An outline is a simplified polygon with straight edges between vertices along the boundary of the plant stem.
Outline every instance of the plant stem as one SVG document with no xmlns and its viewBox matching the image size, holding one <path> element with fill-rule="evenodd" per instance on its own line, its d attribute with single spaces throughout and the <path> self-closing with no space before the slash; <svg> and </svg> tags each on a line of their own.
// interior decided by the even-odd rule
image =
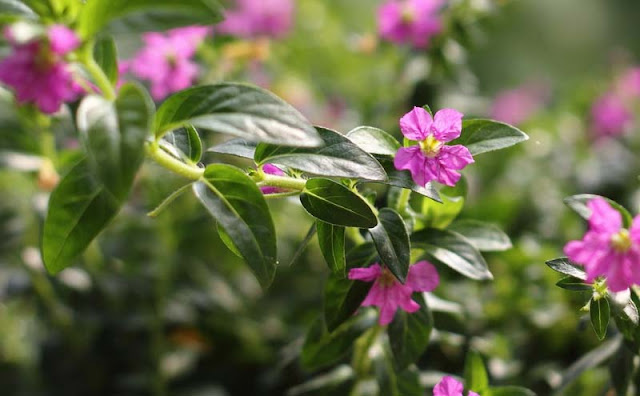
<svg viewBox="0 0 640 396">
<path fill-rule="evenodd" d="M 93 55 L 94 43 L 93 40 L 86 43 L 80 56 L 82 62 L 105 98 L 110 101 L 116 99 L 116 94 L 113 86 L 98 64 L 95 61 Z"/>
<path fill-rule="evenodd" d="M 160 165 L 167 169 L 187 178 L 193 180 L 197 180 L 201 179 L 204 173 L 204 169 L 196 166 L 187 164 L 173 157 L 160 148 L 159 147 L 156 142 L 148 142 L 145 144 L 146 154 Z"/>
<path fill-rule="evenodd" d="M 258 181 L 258 186 L 269 186 L 289 189 L 302 191 L 306 184 L 307 180 L 303 179 L 294 178 L 283 176 L 264 174 L 262 171 L 261 178 L 259 182 Z"/>
<path fill-rule="evenodd" d="M 402 214 L 405 212 L 410 198 L 411 190 L 407 189 L 402 189 L 398 198 L 396 206 L 396 209 L 398 213 Z"/>
</svg>

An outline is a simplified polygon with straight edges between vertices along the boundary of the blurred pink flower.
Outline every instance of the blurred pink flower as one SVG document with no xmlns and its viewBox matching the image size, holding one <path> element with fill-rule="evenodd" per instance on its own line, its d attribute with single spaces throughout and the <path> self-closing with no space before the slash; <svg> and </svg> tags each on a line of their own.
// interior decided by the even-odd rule
<svg viewBox="0 0 640 396">
<path fill-rule="evenodd" d="M 276 166 L 272 164 L 267 163 L 262 166 L 263 172 L 270 175 L 283 176 L 286 174 L 280 169 Z M 263 194 L 270 194 L 281 193 L 287 190 L 277 187 L 268 186 L 264 186 L 259 188 Z"/>
<path fill-rule="evenodd" d="M 634 67 L 626 70 L 621 76 L 618 81 L 618 87 L 617 91 L 625 98 L 630 99 L 636 99 L 640 98 L 640 67 Z"/>
<path fill-rule="evenodd" d="M 537 84 L 527 84 L 517 88 L 501 92 L 496 97 L 493 103 L 490 113 L 490 118 L 510 124 L 517 125 L 528 120 L 532 116 L 542 107 L 547 95 L 545 87 Z"/>
<path fill-rule="evenodd" d="M 15 92 L 18 103 L 34 103 L 42 112 L 51 114 L 57 112 L 63 103 L 74 100 L 83 91 L 75 81 L 68 65 L 62 57 L 79 46 L 80 41 L 73 31 L 63 25 L 53 25 L 47 29 L 46 37 L 40 37 L 25 43 L 19 43 L 15 41 L 10 27 L 5 30 L 5 35 L 12 47 L 12 53 L 0 62 L 0 82 L 12 87 Z"/>
<path fill-rule="evenodd" d="M 471 154 L 467 148 L 462 145 L 448 146 L 444 144 L 460 136 L 462 127 L 461 122 L 463 114 L 453 109 L 443 109 L 437 112 L 433 118 L 424 108 L 414 107 L 415 108 L 400 119 L 400 127 L 403 134 L 408 139 L 420 142 L 416 145 L 400 148 L 396 154 L 394 161 L 395 169 L 404 170 L 409 170 L 415 183 L 422 186 L 433 180 L 449 186 L 454 186 L 462 175 L 456 171 L 462 169 L 467 165 L 474 162 Z"/>
<path fill-rule="evenodd" d="M 389 0 L 378 8 L 378 17 L 379 33 L 381 37 L 388 41 L 398 44 L 403 44 L 408 43 L 417 48 L 426 48 L 430 41 L 431 37 L 439 33 L 442 29 L 442 24 L 439 12 L 445 2 L 444 0 Z"/>
<path fill-rule="evenodd" d="M 627 127 L 632 120 L 632 114 L 627 108 L 623 100 L 614 93 L 609 92 L 598 98 L 591 107 L 591 112 L 593 123 L 593 127 L 597 135 L 601 137 L 612 136 L 616 136 L 624 133 Z"/>
<path fill-rule="evenodd" d="M 191 60 L 200 44 L 204 40 L 210 29 L 206 27 L 193 26 L 169 30 L 166 35 L 158 32 L 147 33 L 142 36 L 146 46 L 129 62 L 129 70 L 139 78 L 149 80 L 151 84 L 151 93 L 154 99 L 159 100 L 174 92 L 190 87 L 198 73 L 198 65 Z"/>
<path fill-rule="evenodd" d="M 433 396 L 463 396 L 463 387 L 462 383 L 458 381 L 454 378 L 450 376 L 444 376 L 437 385 L 433 388 Z M 475 392 L 469 391 L 467 396 L 480 396 Z"/>
<path fill-rule="evenodd" d="M 398 308 L 410 313 L 416 312 L 421 306 L 410 298 L 413 292 L 427 292 L 436 288 L 439 283 L 439 276 L 434 266 L 426 261 L 420 261 L 410 267 L 405 284 L 401 284 L 387 268 L 383 268 L 377 263 L 369 267 L 359 268 L 354 268 L 349 271 L 348 278 L 352 280 L 359 280 L 369 282 L 374 282 L 361 306 L 378 306 L 380 310 L 379 325 L 386 325 L 391 322 Z"/>
<path fill-rule="evenodd" d="M 225 12 L 225 20 L 216 29 L 221 33 L 247 38 L 254 38 L 258 36 L 268 36 L 276 38 L 280 38 L 286 35 L 290 30 L 292 26 L 294 11 L 294 2 L 291 0 L 236 0 L 237 8 L 231 11 Z"/>
<path fill-rule="evenodd" d="M 607 279 L 608 288 L 614 292 L 625 290 L 633 284 L 640 284 L 640 216 L 636 216 L 629 230 L 622 228 L 622 218 L 620 213 L 611 207 L 607 201 L 601 198 L 593 198 L 587 205 L 591 212 L 589 219 L 589 229 L 581 240 L 568 242 L 563 250 L 570 260 L 584 266 L 587 274 L 587 281 L 592 282 L 597 276 L 603 276 Z"/>
</svg>

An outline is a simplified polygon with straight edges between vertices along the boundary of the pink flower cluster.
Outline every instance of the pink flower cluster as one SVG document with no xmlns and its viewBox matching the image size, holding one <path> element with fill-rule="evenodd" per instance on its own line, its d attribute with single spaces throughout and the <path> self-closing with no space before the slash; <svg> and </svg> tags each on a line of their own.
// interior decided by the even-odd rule
<svg viewBox="0 0 640 396">
<path fill-rule="evenodd" d="M 433 388 L 433 396 L 463 396 L 463 392 L 464 388 L 462 383 L 458 381 L 454 378 L 450 376 L 444 376 L 437 385 Z M 468 391 L 468 396 L 479 396 L 476 392 Z"/>
<path fill-rule="evenodd" d="M 159 100 L 174 92 L 190 87 L 198 73 L 197 65 L 192 59 L 198 47 L 210 32 L 210 28 L 201 26 L 192 26 L 170 30 L 165 34 L 157 32 L 143 34 L 143 40 L 146 45 L 128 64 L 130 71 L 140 79 L 149 80 L 151 84 L 151 93 L 154 99 Z"/>
<path fill-rule="evenodd" d="M 417 145 L 400 148 L 396 154 L 393 165 L 400 170 L 409 170 L 415 183 L 422 186 L 433 180 L 452 187 L 457 183 L 461 176 L 458 171 L 475 161 L 467 148 L 462 145 L 445 146 L 445 143 L 455 139 L 460 136 L 462 128 L 461 122 L 463 114 L 453 109 L 443 109 L 437 112 L 433 118 L 424 108 L 414 107 L 415 108 L 400 119 L 400 127 L 404 136 L 413 141 L 418 141 Z"/>
<path fill-rule="evenodd" d="M 492 105 L 490 112 L 490 116 L 492 119 L 515 125 L 520 124 L 528 120 L 540 110 L 547 98 L 547 87 L 543 85 L 534 83 L 529 83 L 513 89 L 503 91 L 496 96 Z"/>
<path fill-rule="evenodd" d="M 11 26 L 5 30 L 5 36 L 12 47 L 12 53 L 0 62 L 0 81 L 13 89 L 19 104 L 34 103 L 42 112 L 51 114 L 57 112 L 63 103 L 73 101 L 83 91 L 74 79 L 72 72 L 68 63 L 64 60 L 64 56 L 75 49 L 80 45 L 80 41 L 73 31 L 62 25 L 53 25 L 46 30 L 46 34 L 25 42 L 17 41 Z"/>
<path fill-rule="evenodd" d="M 636 216 L 629 230 L 622 227 L 622 216 L 617 210 L 613 209 L 604 198 L 593 198 L 587 205 L 591 212 L 589 219 L 589 229 L 582 240 L 572 241 L 565 246 L 564 251 L 570 260 L 584 266 L 587 274 L 587 282 L 593 282 L 598 276 L 605 276 L 610 291 L 617 292 L 627 289 L 634 284 L 640 285 L 640 216 Z"/>
<path fill-rule="evenodd" d="M 632 106 L 637 105 L 640 100 L 640 67 L 634 67 L 626 70 L 618 79 L 612 88 L 607 92 L 603 94 L 595 100 L 591 108 L 591 116 L 593 124 L 593 129 L 598 137 L 607 137 L 623 135 L 626 132 L 633 121 L 633 114 L 631 110 Z"/>
<path fill-rule="evenodd" d="M 444 4 L 444 0 L 390 0 L 383 4 L 378 10 L 378 17 L 379 33 L 382 38 L 388 41 L 398 44 L 411 44 L 413 47 L 422 49 L 427 47 L 432 37 L 438 34 L 442 29 L 442 24 L 440 16 L 440 11 Z"/>
<path fill-rule="evenodd" d="M 295 8 L 292 0 L 236 0 L 237 8 L 225 14 L 225 19 L 217 28 L 218 32 L 245 38 L 254 38 L 260 36 L 279 38 L 284 36 L 291 30 Z"/>
<path fill-rule="evenodd" d="M 380 310 L 379 325 L 386 325 L 391 322 L 398 308 L 410 313 L 416 312 L 421 306 L 411 298 L 413 292 L 427 292 L 436 288 L 439 283 L 439 276 L 434 266 L 425 260 L 410 266 L 405 285 L 401 284 L 389 270 L 376 263 L 369 267 L 350 269 L 348 279 L 370 282 L 374 282 L 361 306 L 378 306 Z"/>
</svg>

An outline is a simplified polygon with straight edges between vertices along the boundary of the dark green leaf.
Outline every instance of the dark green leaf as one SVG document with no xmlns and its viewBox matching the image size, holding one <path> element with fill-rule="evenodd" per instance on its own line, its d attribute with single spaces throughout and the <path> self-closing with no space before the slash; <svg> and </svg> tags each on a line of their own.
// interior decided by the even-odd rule
<svg viewBox="0 0 640 396">
<path fill-rule="evenodd" d="M 607 298 L 603 298 L 597 299 L 592 298 L 590 302 L 590 314 L 591 322 L 598 339 L 602 340 L 605 337 L 610 318 L 610 307 Z"/>
<path fill-rule="evenodd" d="M 318 220 L 317 219 L 316 224 L 319 246 L 324 258 L 330 269 L 334 273 L 344 276 L 346 264 L 345 257 L 345 231 L 344 227 L 334 225 Z"/>
<path fill-rule="evenodd" d="M 463 236 L 453 231 L 429 228 L 418 231 L 411 235 L 411 242 L 413 247 L 422 248 L 428 256 L 435 261 L 446 265 L 465 276 L 477 280 L 482 280 L 493 279 L 486 262 L 478 250 Z"/>
<path fill-rule="evenodd" d="M 433 326 L 433 320 L 430 312 L 422 293 L 413 293 L 413 299 L 419 303 L 421 307 L 419 310 L 413 313 L 408 313 L 400 309 L 396 313 L 393 320 L 389 325 L 388 330 L 389 341 L 397 368 L 401 370 L 417 360 L 424 352 L 428 344 Z"/>
<path fill-rule="evenodd" d="M 312 148 L 288 147 L 262 143 L 257 146 L 254 159 L 257 164 L 274 163 L 283 165 L 317 175 L 381 181 L 386 180 L 386 174 L 380 164 L 369 154 L 360 148 L 346 137 L 335 131 L 325 128 L 315 127 L 324 144 L 320 147 Z"/>
<path fill-rule="evenodd" d="M 604 197 L 592 194 L 581 194 L 579 195 L 575 195 L 564 198 L 564 203 L 586 220 L 588 220 L 591 214 L 591 210 L 587 206 L 588 202 L 595 198 L 600 198 L 604 199 L 616 210 L 621 214 L 624 227 L 630 227 L 633 219 L 630 213 L 626 209 L 616 202 Z"/>
<path fill-rule="evenodd" d="M 172 150 L 169 152 L 181 160 L 194 164 L 200 161 L 202 154 L 202 143 L 196 129 L 192 126 L 189 125 L 183 128 L 180 128 L 163 136 L 163 140 L 169 143 L 171 148 L 178 149 L 177 153 Z M 164 145 L 163 148 L 167 149 Z"/>
<path fill-rule="evenodd" d="M 245 139 L 235 138 L 220 144 L 207 149 L 207 151 L 215 153 L 232 155 L 243 158 L 252 159 L 254 158 L 255 151 L 257 143 L 244 140 Z"/>
<path fill-rule="evenodd" d="M 502 230 L 495 225 L 479 221 L 478 220 L 456 220 L 447 228 L 462 235 L 468 239 L 477 250 L 482 251 L 502 251 L 510 249 L 512 246 L 510 239 Z"/>
<path fill-rule="evenodd" d="M 494 387 L 490 388 L 490 396 L 536 396 L 536 393 L 526 388 L 515 386 L 502 386 L 498 387 Z"/>
<path fill-rule="evenodd" d="M 83 160 L 72 168 L 68 174 L 64 176 L 50 197 L 47 216 L 45 220 L 42 239 L 42 252 L 45 265 L 48 271 L 54 274 L 71 265 L 76 256 L 83 252 L 90 243 L 118 212 L 122 203 L 106 190 L 103 184 L 96 179 L 92 170 L 87 161 Z"/>
<path fill-rule="evenodd" d="M 492 151 L 509 147 L 524 141 L 528 140 L 528 136 L 516 127 L 501 122 L 484 119 L 473 119 L 471 120 L 463 120 L 461 136 L 448 144 L 453 145 L 460 144 L 467 147 L 472 155 L 476 155 Z"/>
<path fill-rule="evenodd" d="M 350 131 L 346 135 L 352 142 L 368 153 L 382 155 L 395 155 L 399 148 L 401 147 L 399 142 L 394 137 L 382 130 L 374 127 L 366 126 L 360 126 Z"/>
<path fill-rule="evenodd" d="M 403 220 L 401 216 L 391 208 L 382 208 L 378 215 L 378 225 L 369 230 L 382 262 L 403 284 L 406 280 L 406 277 L 409 269 L 410 259 L 410 249 L 409 236 Z"/>
<path fill-rule="evenodd" d="M 37 17 L 36 13 L 28 6 L 21 1 L 17 0 L 0 0 L 0 20 L 26 19 L 36 19 Z"/>
<path fill-rule="evenodd" d="M 424 396 L 424 389 L 420 381 L 420 374 L 415 366 L 411 366 L 398 374 L 397 378 L 398 390 L 398 394 L 402 396 Z"/>
<path fill-rule="evenodd" d="M 383 167 L 387 175 L 387 180 L 380 183 L 401 188 L 408 189 L 430 198 L 438 202 L 441 202 L 440 196 L 431 183 L 427 183 L 424 187 L 416 184 L 413 180 L 409 172 L 405 170 L 396 170 L 392 159 L 378 157 L 378 161 Z"/>
<path fill-rule="evenodd" d="M 94 57 L 97 63 L 100 67 L 111 83 L 111 84 L 115 86 L 119 80 L 118 61 L 117 62 L 118 56 L 116 44 L 112 36 L 101 36 L 96 42 L 94 48 Z"/>
<path fill-rule="evenodd" d="M 556 284 L 557 286 L 567 290 L 576 291 L 592 291 L 592 285 L 584 283 L 584 281 L 580 279 L 571 276 L 567 276 L 559 280 Z"/>
<path fill-rule="evenodd" d="M 550 268 L 557 272 L 577 278 L 581 280 L 586 280 L 586 275 L 584 271 L 582 266 L 572 263 L 566 258 L 558 258 L 547 261 L 546 263 Z"/>
<path fill-rule="evenodd" d="M 88 0 L 82 8 L 78 17 L 77 28 L 78 33 L 84 38 L 89 38 L 106 27 L 113 31 L 161 31 L 174 27 L 198 24 L 205 25 L 210 25 L 222 19 L 222 8 L 216 0 L 183 0 L 179 1 L 171 0 Z"/>
<path fill-rule="evenodd" d="M 372 209 L 366 201 L 354 192 L 345 186 L 330 179 L 322 179 L 318 178 L 307 181 L 306 185 L 300 196 L 301 203 L 308 213 L 321 220 L 335 225 L 348 226 L 363 228 L 370 228 L 375 227 L 377 223 L 377 219 Z"/>
<path fill-rule="evenodd" d="M 314 127 L 296 109 L 268 91 L 252 85 L 235 83 L 222 83 L 218 84 L 198 86 L 184 90 L 170 96 L 159 108 L 155 119 L 154 130 L 157 138 L 172 130 L 187 124 L 215 132 L 234 135 L 250 141 L 265 142 L 277 144 L 311 147 L 323 144 Z"/>
<path fill-rule="evenodd" d="M 86 97 L 79 106 L 77 116 L 77 124 L 88 153 L 88 161 L 98 180 L 104 184 L 106 192 L 113 194 L 118 201 L 123 201 L 129 193 L 135 175 L 144 158 L 144 142 L 149 132 L 153 109 L 153 103 L 144 90 L 137 85 L 125 84 L 120 90 L 118 97 L 114 103 L 94 95 Z"/>
<path fill-rule="evenodd" d="M 473 350 L 469 350 L 466 357 L 464 371 L 465 387 L 474 391 L 474 392 L 482 394 L 489 386 L 489 381 L 485 366 L 479 353 Z"/>
<path fill-rule="evenodd" d="M 194 183 L 193 188 L 195 194 L 209 212 L 217 221 L 252 270 L 263 287 L 268 287 L 272 281 L 274 276 L 277 262 L 275 233 L 274 225 L 264 197 L 254 182 L 241 170 L 225 164 L 211 164 L 205 169 L 204 180 Z"/>
</svg>

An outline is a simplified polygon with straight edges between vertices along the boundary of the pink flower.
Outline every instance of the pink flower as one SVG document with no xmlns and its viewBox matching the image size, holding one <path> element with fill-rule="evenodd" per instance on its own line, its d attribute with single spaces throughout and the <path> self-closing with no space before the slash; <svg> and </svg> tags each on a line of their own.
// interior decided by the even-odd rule
<svg viewBox="0 0 640 396">
<path fill-rule="evenodd" d="M 597 99 L 593 105 L 591 111 L 595 132 L 601 137 L 612 136 L 616 136 L 624 133 L 629 124 L 632 120 L 632 115 L 625 105 L 622 99 L 617 96 L 613 93 L 607 93 Z"/>
<path fill-rule="evenodd" d="M 618 91 L 624 98 L 635 99 L 640 98 L 640 67 L 634 67 L 625 71 L 622 75 L 618 81 Z"/>
<path fill-rule="evenodd" d="M 445 0 L 390 0 L 378 8 L 378 16 L 379 34 L 385 39 L 391 42 L 399 44 L 409 43 L 418 48 L 427 48 L 431 37 L 439 33 L 442 28 L 439 12 Z"/>
<path fill-rule="evenodd" d="M 290 30 L 292 26 L 294 10 L 294 4 L 292 0 L 237 0 L 237 9 L 225 13 L 225 20 L 218 26 L 217 30 L 222 33 L 247 38 L 254 38 L 258 36 L 268 36 L 278 38 L 285 36 Z"/>
<path fill-rule="evenodd" d="M 267 163 L 262 166 L 263 172 L 267 174 L 279 176 L 284 176 L 285 174 L 281 169 L 276 166 L 272 164 Z M 277 187 L 268 186 L 259 187 L 263 194 L 272 194 L 284 192 L 287 190 Z"/>
<path fill-rule="evenodd" d="M 594 198 L 586 204 L 591 211 L 589 219 L 589 229 L 582 240 L 568 242 L 563 250 L 570 260 L 584 266 L 587 274 L 587 281 L 592 282 L 597 276 L 605 276 L 610 291 L 617 292 L 627 289 L 633 284 L 640 284 L 640 216 L 636 216 L 629 230 L 622 228 L 622 218 L 620 213 L 611 207 L 604 198 Z"/>
<path fill-rule="evenodd" d="M 380 310 L 379 325 L 386 325 L 391 322 L 398 308 L 410 313 L 416 312 L 421 306 L 410 298 L 413 292 L 427 292 L 433 290 L 439 283 L 439 276 L 434 266 L 425 260 L 410 266 L 405 285 L 401 284 L 387 268 L 383 268 L 377 263 L 369 267 L 359 268 L 354 268 L 349 271 L 348 278 L 352 280 L 360 280 L 374 283 L 361 306 L 378 306 Z"/>
<path fill-rule="evenodd" d="M 74 100 L 82 90 L 74 80 L 68 64 L 64 61 L 63 56 L 79 46 L 80 41 L 73 31 L 62 25 L 52 25 L 47 31 L 46 37 L 42 37 L 26 42 L 19 43 L 15 41 L 10 28 L 5 32 L 6 37 L 12 46 L 13 52 L 0 62 L 0 82 L 12 87 L 15 92 L 18 103 L 34 103 L 42 112 L 51 114 L 57 112 L 63 103 Z"/>
<path fill-rule="evenodd" d="M 514 89 L 504 91 L 497 95 L 493 103 L 489 116 L 493 119 L 515 125 L 519 124 L 527 120 L 541 108 L 547 94 L 544 86 L 531 84 L 527 84 Z"/>
<path fill-rule="evenodd" d="M 191 59 L 194 55 L 200 43 L 204 40 L 210 29 L 206 27 L 194 26 L 170 30 L 165 34 L 155 32 L 143 34 L 143 39 L 146 45 L 129 64 L 130 71 L 139 78 L 149 80 L 151 84 L 151 93 L 154 99 L 159 100 L 174 92 L 190 87 L 198 72 L 198 67 Z"/>
<path fill-rule="evenodd" d="M 454 378 L 450 376 L 444 376 L 437 385 L 433 388 L 433 396 L 463 396 L 463 387 L 462 383 L 458 381 Z M 478 394 L 472 391 L 468 391 L 468 396 L 479 396 Z"/>
<path fill-rule="evenodd" d="M 420 144 L 399 149 L 394 160 L 395 168 L 401 170 L 409 170 L 416 184 L 423 186 L 430 181 L 435 180 L 445 185 L 454 186 L 462 175 L 455 170 L 461 170 L 467 165 L 474 162 L 471 154 L 467 148 L 461 145 L 448 146 L 444 144 L 460 136 L 462 127 L 461 122 L 463 114 L 453 109 L 443 109 L 437 112 L 433 118 L 424 108 L 414 107 L 415 108 L 400 119 L 400 127 L 404 136 L 411 140 L 420 142 Z"/>
</svg>

